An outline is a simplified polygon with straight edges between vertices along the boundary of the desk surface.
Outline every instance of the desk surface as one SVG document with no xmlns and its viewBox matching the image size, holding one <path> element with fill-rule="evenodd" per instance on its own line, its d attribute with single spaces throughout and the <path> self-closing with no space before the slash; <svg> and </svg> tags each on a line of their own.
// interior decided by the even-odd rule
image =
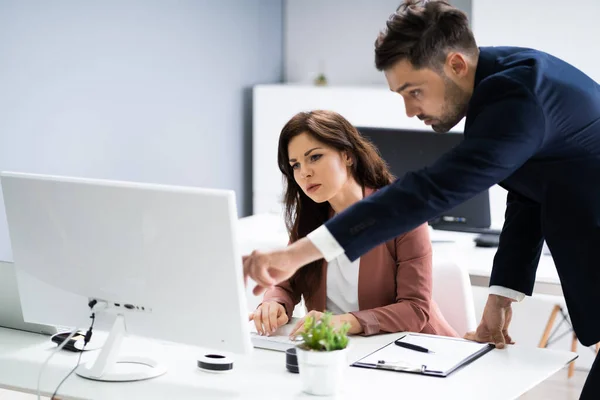
<svg viewBox="0 0 600 400">
<path fill-rule="evenodd" d="M 256 349 L 248 357 L 238 357 L 234 362 L 234 370 L 219 375 L 200 371 L 196 366 L 197 355 L 204 353 L 202 349 L 168 343 L 159 343 L 140 338 L 127 338 L 123 346 L 129 352 L 144 352 L 162 359 L 169 369 L 165 375 L 148 381 L 128 383 L 111 383 L 90 381 L 73 374 L 60 389 L 60 398 L 110 400 L 139 398 L 148 399 L 196 399 L 200 398 L 223 399 L 235 398 L 252 399 L 286 399 L 315 398 L 301 393 L 299 375 L 288 373 L 285 368 L 285 353 Z M 504 350 L 494 350 L 446 378 L 427 377 L 413 374 L 371 370 L 349 367 L 345 370 L 344 388 L 339 398 L 350 399 L 383 398 L 394 392 L 404 398 L 434 399 L 447 398 L 501 400 L 516 398 L 550 376 L 563 367 L 575 357 L 574 353 L 529 347 L 511 346 Z M 0 328 L 0 387 L 31 393 L 35 391 L 39 368 L 54 346 L 46 336 Z M 42 393 L 49 396 L 59 382 L 76 363 L 77 354 L 64 351 L 52 358 L 42 378 Z M 352 338 L 349 354 L 349 363 L 356 360 L 396 338 L 399 334 Z M 93 359 L 98 352 L 85 352 L 82 361 Z"/>
</svg>

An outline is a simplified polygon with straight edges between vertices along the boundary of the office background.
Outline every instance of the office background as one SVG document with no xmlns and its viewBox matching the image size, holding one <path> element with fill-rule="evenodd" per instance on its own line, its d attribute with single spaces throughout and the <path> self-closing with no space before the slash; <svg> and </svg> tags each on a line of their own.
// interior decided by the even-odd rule
<svg viewBox="0 0 600 400">
<path fill-rule="evenodd" d="M 251 89 L 254 84 L 288 82 L 310 84 L 317 74 L 323 71 L 332 85 L 385 84 L 384 77 L 373 66 L 372 49 L 376 34 L 401 0 L 185 0 L 177 1 L 141 0 L 86 2 L 71 0 L 0 0 L 0 170 L 9 170 L 233 189 L 237 192 L 239 216 L 249 215 L 252 206 L 251 157 Z M 469 14 L 479 45 L 530 45 L 559 55 L 600 81 L 600 71 L 596 40 L 600 35 L 600 26 L 595 20 L 600 11 L 598 0 L 583 0 L 573 9 L 563 3 L 538 0 L 455 0 L 451 2 Z M 532 299 L 516 306 L 513 335 L 522 344 L 537 344 L 552 304 Z M 0 205 L 0 260 L 12 260 L 3 209 Z M 477 312 L 481 313 L 486 290 L 474 288 Z M 584 368 L 593 358 L 585 348 L 576 366 Z M 569 349 L 568 337 L 555 344 L 556 348 Z"/>
<path fill-rule="evenodd" d="M 6 170 L 223 188 L 236 190 L 240 215 L 247 215 L 250 209 L 251 87 L 258 83 L 281 82 L 283 75 L 283 2 L 279 0 L 244 1 L 236 0 L 185 0 L 176 2 L 159 0 L 112 0 L 97 2 L 70 0 L 42 1 L 0 0 L 0 170 Z M 0 259 L 12 261 L 3 203 L 0 207 Z"/>
</svg>

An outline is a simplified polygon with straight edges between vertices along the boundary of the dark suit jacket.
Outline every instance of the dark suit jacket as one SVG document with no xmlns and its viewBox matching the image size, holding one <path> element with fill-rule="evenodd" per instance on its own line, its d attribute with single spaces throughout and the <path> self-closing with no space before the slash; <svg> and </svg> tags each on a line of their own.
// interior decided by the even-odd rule
<svg viewBox="0 0 600 400">
<path fill-rule="evenodd" d="M 352 261 L 376 245 L 411 229 L 498 183 L 509 191 L 505 221 L 493 267 L 491 285 L 501 285 L 531 295 L 544 237 L 554 258 L 575 332 L 585 346 L 600 341 L 600 208 L 600 86 L 590 78 L 569 64 L 548 54 L 531 49 L 500 47 L 496 48 L 481 48 L 476 73 L 474 93 L 468 106 L 463 142 L 428 168 L 408 173 L 389 186 L 362 200 L 327 222 L 326 226 Z"/>
</svg>

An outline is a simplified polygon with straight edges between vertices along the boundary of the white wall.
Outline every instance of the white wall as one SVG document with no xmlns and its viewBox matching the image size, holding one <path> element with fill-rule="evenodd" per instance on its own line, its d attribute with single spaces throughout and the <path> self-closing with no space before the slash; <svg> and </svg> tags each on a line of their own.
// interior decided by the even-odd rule
<svg viewBox="0 0 600 400">
<path fill-rule="evenodd" d="M 600 0 L 582 0 L 572 4 L 558 1 L 538 0 L 473 0 L 472 11 L 472 27 L 479 46 L 495 45 L 531 47 L 548 52 L 569 62 L 600 83 L 600 53 L 598 43 L 600 36 L 600 25 L 597 20 L 600 15 Z"/>
<path fill-rule="evenodd" d="M 330 83 L 335 85 L 342 84 L 384 84 L 385 80 L 382 73 L 376 70 L 374 63 L 374 42 L 379 32 L 383 29 L 388 18 L 396 9 L 402 0 L 285 0 L 285 82 L 309 83 L 321 72 L 325 73 Z M 470 15 L 471 7 L 471 0 L 451 0 L 450 2 Z"/>
<path fill-rule="evenodd" d="M 236 1 L 186 0 L 178 1 L 142 0 L 87 2 L 72 0 L 42 1 L 3 0 L 0 6 L 0 170 L 9 170 L 233 189 L 238 197 L 238 213 L 243 216 L 250 210 L 251 182 L 251 87 L 258 83 L 281 82 L 283 70 L 283 0 Z M 3 204 L 0 200 L 0 259 L 11 260 Z"/>
<path fill-rule="evenodd" d="M 323 71 L 331 84 L 384 84 L 384 78 L 374 67 L 373 45 L 378 32 L 384 28 L 388 17 L 403 0 L 285 0 L 284 20 L 285 24 L 285 82 L 311 83 L 318 73 Z M 550 52 L 571 62 L 600 82 L 600 53 L 597 45 L 600 29 L 597 18 L 600 13 L 600 0 L 583 0 L 577 3 L 577 8 L 565 9 L 565 2 L 542 0 L 450 0 L 454 5 L 467 13 L 479 45 L 513 45 L 533 47 Z"/>
</svg>

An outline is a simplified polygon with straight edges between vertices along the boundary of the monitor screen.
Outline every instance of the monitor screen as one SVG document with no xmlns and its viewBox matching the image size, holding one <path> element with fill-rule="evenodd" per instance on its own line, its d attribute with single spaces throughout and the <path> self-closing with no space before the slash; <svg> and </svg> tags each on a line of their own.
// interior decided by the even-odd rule
<svg viewBox="0 0 600 400">
<path fill-rule="evenodd" d="M 358 127 L 359 131 L 377 147 L 381 155 L 385 159 L 396 178 L 400 178 L 407 172 L 417 170 L 432 164 L 441 156 L 462 141 L 463 137 L 461 133 L 447 133 L 441 134 L 430 131 L 419 131 L 365 127 Z M 484 191 L 467 201 L 429 221 L 430 225 L 436 229 L 470 232 L 488 232 L 491 224 L 489 195 L 488 191 Z"/>
</svg>

